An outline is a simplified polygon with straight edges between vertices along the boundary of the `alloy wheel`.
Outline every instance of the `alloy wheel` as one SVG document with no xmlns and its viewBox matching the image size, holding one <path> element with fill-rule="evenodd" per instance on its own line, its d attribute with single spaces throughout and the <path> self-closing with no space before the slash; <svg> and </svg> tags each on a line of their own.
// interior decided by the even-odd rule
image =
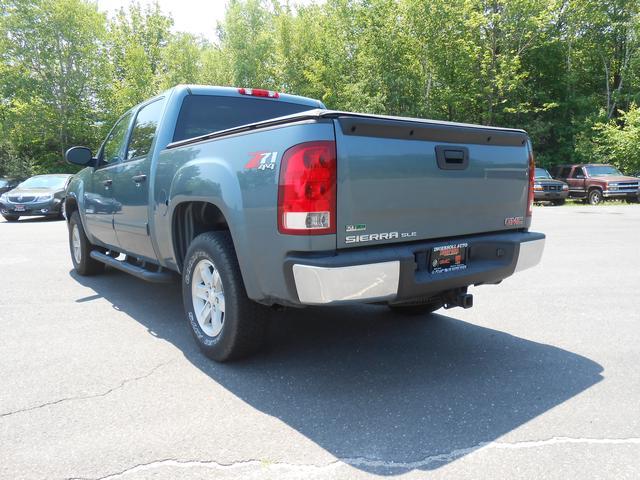
<svg viewBox="0 0 640 480">
<path fill-rule="evenodd" d="M 215 337 L 219 335 L 223 328 L 225 319 L 225 300 L 222 280 L 218 270 L 210 260 L 206 259 L 202 259 L 196 265 L 193 270 L 192 277 L 192 295 L 193 309 L 198 323 L 203 332 L 208 336 Z"/>
</svg>

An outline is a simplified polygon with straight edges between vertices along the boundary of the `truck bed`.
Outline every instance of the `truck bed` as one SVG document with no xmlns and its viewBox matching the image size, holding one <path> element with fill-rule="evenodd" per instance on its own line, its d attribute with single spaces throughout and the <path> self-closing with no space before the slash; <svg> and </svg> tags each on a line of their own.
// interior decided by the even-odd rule
<svg viewBox="0 0 640 480">
<path fill-rule="evenodd" d="M 169 144 L 167 148 L 171 149 L 250 132 L 314 120 L 333 119 L 337 152 L 337 223 L 336 248 L 343 248 L 460 236 L 472 234 L 520 229 L 530 226 L 526 214 L 528 195 L 528 169 L 529 151 L 527 134 L 522 130 L 482 126 L 448 122 L 314 109 L 296 114 L 241 126 Z"/>
</svg>

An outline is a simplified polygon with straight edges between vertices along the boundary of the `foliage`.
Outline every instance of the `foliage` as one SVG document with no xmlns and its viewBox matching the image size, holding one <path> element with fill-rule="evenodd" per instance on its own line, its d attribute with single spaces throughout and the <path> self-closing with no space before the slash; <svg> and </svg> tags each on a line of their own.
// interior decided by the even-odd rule
<svg viewBox="0 0 640 480">
<path fill-rule="evenodd" d="M 620 118 L 606 122 L 596 123 L 593 127 L 594 135 L 590 143 L 590 147 L 594 160 L 613 164 L 623 171 L 630 174 L 640 174 L 640 110 L 634 102 L 626 112 L 620 112 Z"/>
<path fill-rule="evenodd" d="M 269 88 L 317 98 L 334 109 L 420 117 L 523 128 L 531 135 L 539 164 L 546 165 L 578 161 L 610 161 L 627 170 L 638 168 L 638 112 L 633 102 L 640 103 L 640 3 L 636 0 L 327 0 L 299 6 L 292 0 L 228 0 L 225 20 L 218 25 L 213 43 L 187 33 L 173 31 L 173 20 L 155 4 L 143 7 L 136 3 L 108 18 L 90 0 L 0 0 L 0 174 L 67 170 L 61 159 L 64 149 L 78 143 L 96 148 L 114 121 L 131 106 L 180 82 Z"/>
</svg>

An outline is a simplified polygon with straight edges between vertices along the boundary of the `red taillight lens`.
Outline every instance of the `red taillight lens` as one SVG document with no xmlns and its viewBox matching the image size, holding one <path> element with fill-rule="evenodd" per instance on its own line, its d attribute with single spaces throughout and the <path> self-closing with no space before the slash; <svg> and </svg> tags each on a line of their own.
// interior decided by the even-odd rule
<svg viewBox="0 0 640 480">
<path fill-rule="evenodd" d="M 261 89 L 242 88 L 238 88 L 238 93 L 244 95 L 260 97 L 271 98 L 276 99 L 280 97 L 278 92 Z"/>
<path fill-rule="evenodd" d="M 527 216 L 530 217 L 532 216 L 532 210 L 534 199 L 534 189 L 535 167 L 535 161 L 534 156 L 531 145 L 529 143 L 528 147 L 529 155 L 529 173 L 528 171 L 529 179 L 529 190 L 528 197 Z"/>
<path fill-rule="evenodd" d="M 285 152 L 281 161 L 278 194 L 278 229 L 280 233 L 300 235 L 336 234 L 336 146 L 334 141 L 316 141 L 300 144 L 292 147 Z"/>
</svg>

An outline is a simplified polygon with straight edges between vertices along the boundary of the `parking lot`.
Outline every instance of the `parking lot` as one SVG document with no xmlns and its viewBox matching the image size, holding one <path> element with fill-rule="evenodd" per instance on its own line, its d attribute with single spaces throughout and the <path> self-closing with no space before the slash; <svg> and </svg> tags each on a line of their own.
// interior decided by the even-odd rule
<svg viewBox="0 0 640 480">
<path fill-rule="evenodd" d="M 199 354 L 183 317 L 179 285 L 152 285 L 112 270 L 101 276 L 85 278 L 72 274 L 65 222 L 35 219 L 0 224 L 0 477 L 4 479 L 110 479 L 241 478 L 245 479 L 474 478 L 638 478 L 640 463 L 640 205 L 615 204 L 596 207 L 536 207 L 533 229 L 548 234 L 543 264 L 504 281 L 501 285 L 473 288 L 475 308 L 442 310 L 429 317 L 408 320 L 378 306 L 306 309 L 274 314 L 266 350 L 247 360 L 220 366 Z"/>
</svg>

